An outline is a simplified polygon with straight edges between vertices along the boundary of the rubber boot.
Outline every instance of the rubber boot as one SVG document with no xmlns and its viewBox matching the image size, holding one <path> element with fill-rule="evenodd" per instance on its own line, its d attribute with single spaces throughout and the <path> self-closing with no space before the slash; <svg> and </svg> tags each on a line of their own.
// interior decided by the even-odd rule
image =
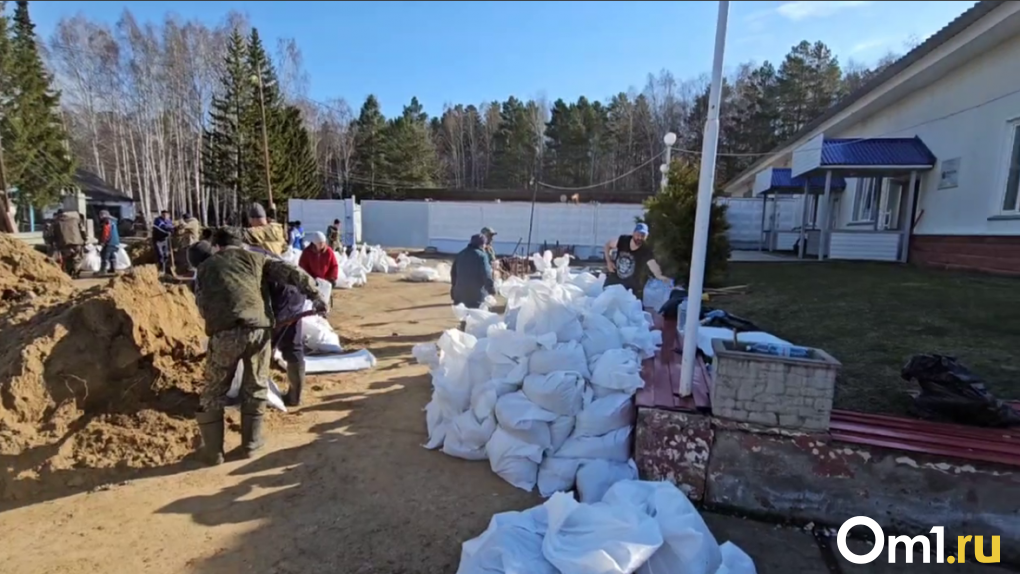
<svg viewBox="0 0 1020 574">
<path fill-rule="evenodd" d="M 223 410 L 217 411 L 204 411 L 196 413 L 196 421 L 199 425 L 202 442 L 202 446 L 198 453 L 198 459 L 203 463 L 210 466 L 215 466 L 224 462 L 223 446 L 224 442 L 224 425 Z"/>
<path fill-rule="evenodd" d="M 303 360 L 299 358 L 298 359 L 287 363 L 287 375 L 289 384 L 289 388 L 284 400 L 285 405 L 289 407 L 295 407 L 300 405 L 302 391 L 306 376 L 305 366 Z"/>
<path fill-rule="evenodd" d="M 263 414 L 245 413 L 242 409 L 241 422 L 241 437 L 242 441 L 239 451 L 240 457 L 245 459 L 250 458 L 260 449 L 264 446 L 265 442 L 263 434 Z"/>
</svg>

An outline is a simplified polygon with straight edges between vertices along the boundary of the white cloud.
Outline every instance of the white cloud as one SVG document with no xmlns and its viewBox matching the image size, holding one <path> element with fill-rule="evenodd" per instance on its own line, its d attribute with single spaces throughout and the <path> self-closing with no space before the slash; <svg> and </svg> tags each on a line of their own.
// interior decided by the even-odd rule
<svg viewBox="0 0 1020 574">
<path fill-rule="evenodd" d="M 854 45 L 849 51 L 850 54 L 858 54 L 875 51 L 879 49 L 888 48 L 892 46 L 896 41 L 888 38 L 875 38 L 871 39 L 865 40 Z"/>
<path fill-rule="evenodd" d="M 861 7 L 872 4 L 872 1 L 830 1 L 817 0 L 813 1 L 792 1 L 781 4 L 776 10 L 778 14 L 790 20 L 795 21 L 817 18 L 824 18 L 846 9 Z"/>
</svg>

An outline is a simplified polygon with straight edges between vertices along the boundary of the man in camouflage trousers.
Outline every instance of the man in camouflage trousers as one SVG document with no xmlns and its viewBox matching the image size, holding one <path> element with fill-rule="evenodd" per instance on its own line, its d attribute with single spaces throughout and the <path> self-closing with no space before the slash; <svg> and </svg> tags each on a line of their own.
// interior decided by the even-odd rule
<svg viewBox="0 0 1020 574">
<path fill-rule="evenodd" d="M 243 367 L 241 390 L 241 456 L 247 458 L 263 446 L 262 421 L 267 404 L 268 390 L 266 384 L 271 357 L 271 339 L 273 324 L 268 305 L 263 295 L 263 285 L 271 282 L 292 285 L 312 300 L 316 311 L 324 312 L 326 308 L 315 283 L 300 270 L 286 263 L 243 248 L 240 238 L 228 229 L 218 229 L 212 234 L 211 243 L 216 253 L 198 266 L 196 278 L 196 303 L 205 323 L 209 339 L 200 409 L 196 416 L 204 443 L 199 457 L 207 464 L 218 464 L 223 461 L 224 409 L 227 400 L 226 395 L 240 361 Z"/>
</svg>

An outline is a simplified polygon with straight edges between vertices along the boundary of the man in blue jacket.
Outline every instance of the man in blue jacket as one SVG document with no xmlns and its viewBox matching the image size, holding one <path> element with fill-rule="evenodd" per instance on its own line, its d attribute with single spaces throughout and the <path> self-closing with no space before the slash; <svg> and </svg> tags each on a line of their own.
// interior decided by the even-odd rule
<svg viewBox="0 0 1020 574">
<path fill-rule="evenodd" d="M 161 273 L 165 274 L 169 274 L 171 270 L 168 267 L 171 244 L 170 239 L 174 232 L 174 226 L 172 218 L 168 210 L 163 210 L 158 217 L 154 220 L 152 232 L 152 239 L 153 247 L 157 257 L 157 263 Z"/>
<path fill-rule="evenodd" d="M 99 238 L 101 261 L 100 275 L 108 272 L 112 274 L 116 272 L 116 254 L 120 244 L 118 225 L 118 220 L 105 210 L 101 210 L 99 214 L 100 224 Z"/>
<path fill-rule="evenodd" d="M 451 296 L 455 305 L 463 304 L 468 308 L 475 309 L 480 308 L 486 297 L 495 293 L 491 266 L 489 258 L 484 249 L 486 242 L 484 235 L 479 234 L 472 237 L 468 246 L 456 255 L 451 270 Z"/>
</svg>

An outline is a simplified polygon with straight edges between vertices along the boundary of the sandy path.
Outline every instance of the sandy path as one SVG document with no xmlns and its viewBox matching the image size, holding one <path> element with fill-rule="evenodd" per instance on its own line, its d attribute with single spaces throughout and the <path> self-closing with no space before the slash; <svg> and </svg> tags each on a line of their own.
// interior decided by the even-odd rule
<svg viewBox="0 0 1020 574">
<path fill-rule="evenodd" d="M 338 294 L 331 322 L 344 333 L 359 331 L 381 362 L 374 371 L 359 374 L 311 378 L 305 406 L 291 416 L 274 419 L 268 450 L 258 459 L 199 470 L 169 469 L 165 476 L 133 480 L 107 490 L 68 496 L 0 513 L 0 562 L 3 571 L 21 574 L 99 572 L 106 574 L 248 572 L 285 573 L 454 572 L 461 542 L 481 532 L 494 512 L 530 507 L 540 499 L 513 488 L 492 474 L 487 464 L 460 461 L 420 447 L 425 438 L 423 408 L 431 392 L 426 369 L 413 363 L 409 350 L 416 343 L 435 339 L 442 330 L 455 325 L 448 304 L 448 285 L 402 283 L 389 276 L 373 275 L 369 287 Z"/>
</svg>

